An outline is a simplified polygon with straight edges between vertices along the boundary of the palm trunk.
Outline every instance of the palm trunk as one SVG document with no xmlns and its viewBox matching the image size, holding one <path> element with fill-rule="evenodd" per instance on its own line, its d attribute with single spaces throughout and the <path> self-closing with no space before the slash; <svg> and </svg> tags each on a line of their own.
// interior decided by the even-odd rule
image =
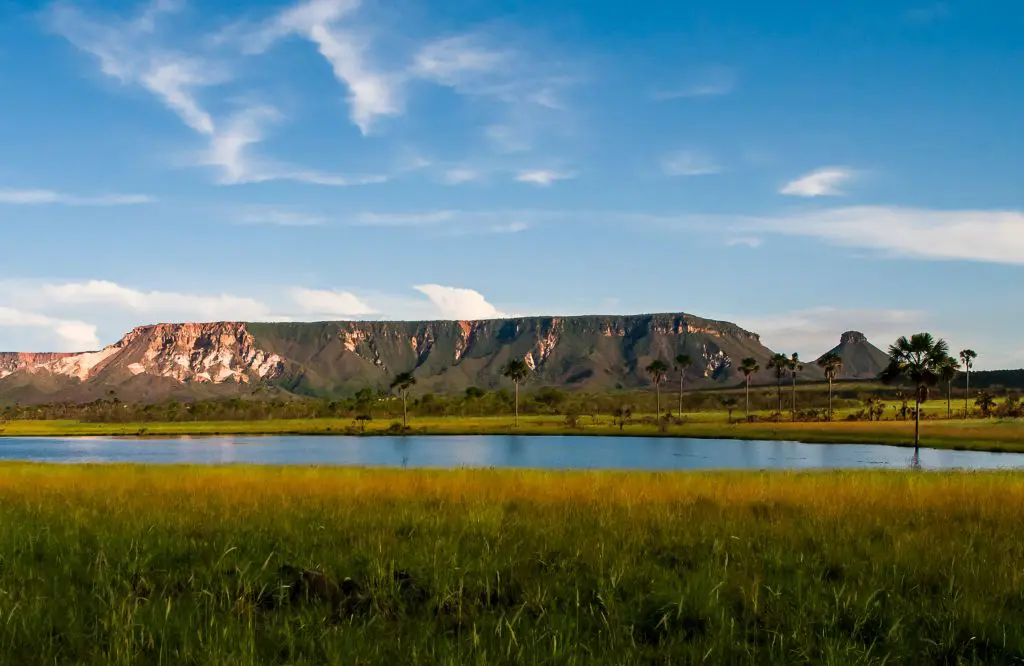
<svg viewBox="0 0 1024 666">
<path fill-rule="evenodd" d="M 828 379 L 829 386 L 828 405 L 828 421 L 831 422 L 833 413 L 833 381 L 830 375 Z"/>
<path fill-rule="evenodd" d="M 750 422 L 750 403 L 749 399 L 750 379 L 749 374 L 746 379 L 745 402 L 745 416 L 747 421 Z"/>
<path fill-rule="evenodd" d="M 519 384 L 518 381 L 515 384 L 514 413 L 514 426 L 518 429 L 518 386 Z"/>
<path fill-rule="evenodd" d="M 682 416 L 683 396 L 684 372 L 685 371 L 681 370 L 679 386 L 678 407 L 678 411 L 677 415 L 680 419 Z"/>
<path fill-rule="evenodd" d="M 657 420 L 660 420 L 660 382 L 656 386 L 656 414 Z"/>
<path fill-rule="evenodd" d="M 407 394 L 404 390 L 402 394 L 403 402 L 403 428 L 407 428 L 407 419 L 408 421 L 407 414 Z"/>
<path fill-rule="evenodd" d="M 795 422 L 796 418 L 796 382 L 795 371 L 793 371 L 792 382 L 792 403 L 791 420 Z"/>
<path fill-rule="evenodd" d="M 966 368 L 966 379 L 964 397 L 965 405 L 964 418 L 967 419 L 969 415 L 969 390 L 970 368 L 969 364 Z"/>
</svg>

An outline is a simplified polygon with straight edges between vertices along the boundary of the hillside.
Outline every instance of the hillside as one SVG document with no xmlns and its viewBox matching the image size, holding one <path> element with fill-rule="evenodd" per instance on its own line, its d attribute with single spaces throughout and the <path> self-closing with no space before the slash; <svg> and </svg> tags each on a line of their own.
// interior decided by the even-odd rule
<svg viewBox="0 0 1024 666">
<path fill-rule="evenodd" d="M 730 323 L 704 319 L 683 313 L 627 316 L 532 317 L 475 321 L 268 323 L 237 322 L 164 324 L 136 328 L 115 344 L 98 351 L 75 354 L 0 354 L 0 400 L 7 402 L 87 401 L 115 394 L 124 401 L 153 401 L 169 398 L 188 399 L 250 395 L 271 386 L 301 395 L 345 395 L 364 387 L 385 388 L 396 372 L 413 371 L 421 388 L 436 391 L 459 391 L 471 386 L 494 388 L 503 383 L 499 369 L 513 357 L 523 358 L 534 371 L 529 383 L 597 391 L 649 385 L 644 368 L 654 357 L 669 361 L 681 352 L 695 359 L 685 378 L 691 387 L 730 386 L 742 379 L 735 367 L 741 357 L 754 356 L 764 367 L 771 353 L 754 334 Z"/>
<path fill-rule="evenodd" d="M 827 353 L 835 353 L 842 359 L 843 365 L 842 371 L 839 376 L 840 379 L 875 379 L 888 364 L 888 357 L 886 353 L 869 342 L 864 334 L 856 331 L 848 331 L 842 334 L 839 344 Z"/>
</svg>

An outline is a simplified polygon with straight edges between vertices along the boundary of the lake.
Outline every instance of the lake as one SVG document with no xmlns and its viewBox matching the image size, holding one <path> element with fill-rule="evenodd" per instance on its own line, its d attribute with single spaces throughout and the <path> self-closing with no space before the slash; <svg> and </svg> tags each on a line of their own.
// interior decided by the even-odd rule
<svg viewBox="0 0 1024 666">
<path fill-rule="evenodd" d="M 848 444 L 815 445 L 792 442 L 658 438 L 500 435 L 496 436 L 426 436 L 386 437 L 306 436 L 241 436 L 134 439 L 101 437 L 59 438 L 0 438 L 0 459 L 62 463 L 257 464 L 276 465 L 406 466 L 420 468 L 489 467 L 506 468 L 648 470 L 889 468 L 958 469 L 1024 468 L 1024 454 L 921 449 L 919 461 L 914 461 L 912 449 L 878 445 Z"/>
</svg>

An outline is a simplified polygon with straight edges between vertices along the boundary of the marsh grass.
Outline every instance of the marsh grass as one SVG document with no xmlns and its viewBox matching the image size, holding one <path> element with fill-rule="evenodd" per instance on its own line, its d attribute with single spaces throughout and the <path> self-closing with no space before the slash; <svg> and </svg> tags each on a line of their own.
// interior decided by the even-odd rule
<svg viewBox="0 0 1024 666">
<path fill-rule="evenodd" d="M 558 664 L 742 663 L 1018 663 L 1024 656 L 1024 475 L 1011 473 L 944 474 L 883 472 L 659 474 L 377 470 L 231 467 L 56 466 L 12 464 L 0 466 L 0 663 L 185 664 L 553 663 Z"/>
</svg>

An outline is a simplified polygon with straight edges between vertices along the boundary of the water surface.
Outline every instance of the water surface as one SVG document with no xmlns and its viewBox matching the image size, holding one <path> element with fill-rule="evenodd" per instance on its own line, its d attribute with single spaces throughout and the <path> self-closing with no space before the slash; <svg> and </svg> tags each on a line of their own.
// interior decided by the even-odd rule
<svg viewBox="0 0 1024 666">
<path fill-rule="evenodd" d="M 397 437 L 300 436 L 237 436 L 153 439 L 94 437 L 54 438 L 0 438 L 0 460 L 19 460 L 61 463 L 149 463 L 384 466 L 401 466 L 427 468 L 486 467 L 509 468 L 653 470 L 886 468 L 963 469 L 1024 468 L 1024 454 L 921 449 L 919 460 L 914 460 L 913 449 L 879 445 L 847 444 L 816 445 L 791 442 L 672 438 L 498 435 L 494 436 L 419 436 Z"/>
</svg>

